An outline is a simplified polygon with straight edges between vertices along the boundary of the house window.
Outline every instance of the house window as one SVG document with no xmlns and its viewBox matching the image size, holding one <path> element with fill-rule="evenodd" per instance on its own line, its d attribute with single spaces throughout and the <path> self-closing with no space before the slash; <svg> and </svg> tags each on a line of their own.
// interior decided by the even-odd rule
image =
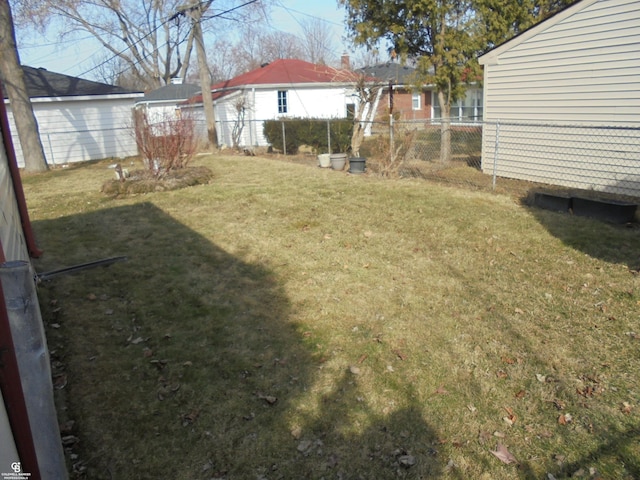
<svg viewBox="0 0 640 480">
<path fill-rule="evenodd" d="M 346 106 L 346 118 L 350 119 L 354 119 L 355 117 L 355 113 L 356 107 L 354 103 L 347 103 Z"/>
<path fill-rule="evenodd" d="M 283 114 L 283 113 L 287 113 L 288 109 L 287 108 L 287 91 L 278 91 L 277 93 L 278 105 L 278 113 Z"/>
<path fill-rule="evenodd" d="M 419 93 L 413 93 L 412 96 L 412 109 L 415 110 L 420 110 L 421 108 L 421 94 Z"/>
<path fill-rule="evenodd" d="M 483 117 L 483 113 L 482 90 L 468 90 L 465 98 L 452 103 L 451 106 L 450 117 L 452 121 L 461 123 L 470 122 L 482 121 Z M 433 118 L 438 119 L 442 118 L 441 109 L 435 92 L 433 92 Z"/>
</svg>

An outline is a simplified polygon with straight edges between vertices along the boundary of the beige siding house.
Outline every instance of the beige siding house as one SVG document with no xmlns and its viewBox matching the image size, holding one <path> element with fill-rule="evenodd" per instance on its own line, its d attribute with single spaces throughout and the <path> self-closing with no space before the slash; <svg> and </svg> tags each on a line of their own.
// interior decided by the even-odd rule
<svg viewBox="0 0 640 480">
<path fill-rule="evenodd" d="M 480 57 L 479 61 L 484 67 L 484 119 L 487 123 L 483 133 L 482 170 L 500 176 L 564 186 L 640 196 L 640 0 L 582 0 Z"/>
</svg>

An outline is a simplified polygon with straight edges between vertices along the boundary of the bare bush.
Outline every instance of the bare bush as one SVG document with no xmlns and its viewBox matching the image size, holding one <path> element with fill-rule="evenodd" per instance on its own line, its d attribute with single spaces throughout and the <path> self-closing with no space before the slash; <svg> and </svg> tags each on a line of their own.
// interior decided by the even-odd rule
<svg viewBox="0 0 640 480">
<path fill-rule="evenodd" d="M 135 110 L 134 118 L 135 122 L 134 131 L 137 146 L 146 170 L 154 177 L 161 178 L 173 170 L 185 168 L 197 151 L 197 143 L 194 120 L 190 116 L 180 115 L 173 115 L 151 116 L 146 109 Z"/>
</svg>

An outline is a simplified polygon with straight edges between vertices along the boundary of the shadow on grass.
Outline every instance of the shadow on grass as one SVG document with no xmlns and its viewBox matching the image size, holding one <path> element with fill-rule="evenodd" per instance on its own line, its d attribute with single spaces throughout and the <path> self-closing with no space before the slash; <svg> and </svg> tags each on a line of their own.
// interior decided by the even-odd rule
<svg viewBox="0 0 640 480">
<path fill-rule="evenodd" d="M 57 391 L 63 432 L 79 438 L 66 446 L 79 457 L 69 462 L 75 478 L 107 479 L 316 478 L 415 478 L 420 472 L 434 479 L 443 471 L 438 458 L 429 448 L 437 434 L 422 418 L 416 405 L 387 414 L 374 414 L 358 396 L 358 385 L 345 374 L 323 400 L 317 416 L 306 418 L 300 407 L 313 385 L 323 361 L 314 350 L 315 340 L 291 321 L 292 307 L 277 276 L 266 266 L 248 262 L 227 252 L 148 202 L 33 223 L 46 255 L 34 264 L 38 272 L 124 254 L 129 261 L 46 281 L 39 290 L 56 375 L 64 376 L 67 385 Z"/>
<path fill-rule="evenodd" d="M 539 223 L 552 235 L 562 241 L 565 245 L 582 252 L 594 258 L 600 259 L 611 263 L 624 264 L 631 270 L 640 270 L 640 231 L 637 223 L 626 225 L 615 224 L 591 218 L 574 216 L 569 212 L 557 212 L 541 208 L 533 205 L 532 192 L 524 202 L 530 206 L 530 210 Z M 546 189 L 545 193 L 560 196 L 567 196 L 566 189 L 552 190 Z"/>
</svg>

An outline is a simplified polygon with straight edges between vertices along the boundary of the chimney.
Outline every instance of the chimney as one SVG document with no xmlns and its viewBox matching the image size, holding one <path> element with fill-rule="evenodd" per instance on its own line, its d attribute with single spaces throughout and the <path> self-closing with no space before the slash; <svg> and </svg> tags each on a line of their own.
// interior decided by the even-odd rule
<svg viewBox="0 0 640 480">
<path fill-rule="evenodd" d="M 180 77 L 175 77 L 171 78 L 171 84 L 174 85 L 180 85 L 183 83 L 183 79 Z"/>
<path fill-rule="evenodd" d="M 350 59 L 349 55 L 345 52 L 341 57 L 341 68 L 346 70 L 350 70 L 351 69 L 350 64 Z"/>
</svg>

